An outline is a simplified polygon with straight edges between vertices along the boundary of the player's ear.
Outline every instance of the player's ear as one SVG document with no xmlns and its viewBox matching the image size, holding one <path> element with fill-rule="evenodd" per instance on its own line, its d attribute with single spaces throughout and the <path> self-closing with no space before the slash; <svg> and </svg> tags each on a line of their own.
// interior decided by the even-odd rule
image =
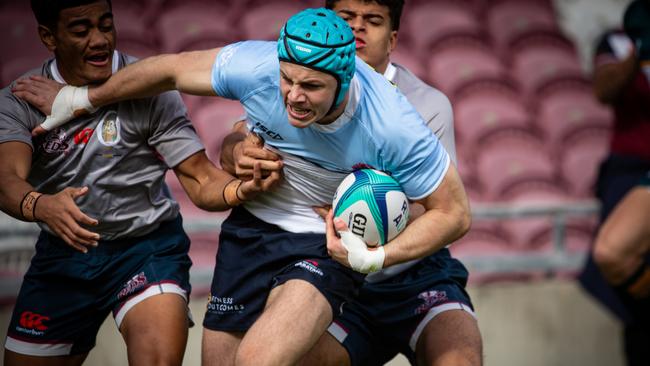
<svg viewBox="0 0 650 366">
<path fill-rule="evenodd" d="M 54 34 L 49 28 L 43 25 L 39 25 L 38 28 L 39 38 L 40 36 L 41 41 L 47 48 L 50 52 L 54 52 L 56 48 L 56 42 Z"/>
<path fill-rule="evenodd" d="M 389 50 L 389 54 L 393 52 L 397 46 L 398 32 L 393 30 L 390 35 Z"/>
</svg>

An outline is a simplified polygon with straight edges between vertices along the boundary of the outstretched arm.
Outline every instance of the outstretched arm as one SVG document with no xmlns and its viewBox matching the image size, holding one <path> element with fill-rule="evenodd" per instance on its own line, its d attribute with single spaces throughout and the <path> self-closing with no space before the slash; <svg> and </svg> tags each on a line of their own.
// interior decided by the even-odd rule
<svg viewBox="0 0 650 366">
<path fill-rule="evenodd" d="M 212 88 L 211 79 L 212 66 L 220 48 L 216 49 L 155 56 L 141 60 L 122 69 L 101 85 L 86 87 L 63 86 L 41 76 L 33 76 L 28 79 L 19 80 L 12 90 L 15 95 L 27 101 L 48 116 L 45 122 L 34 130 L 35 135 L 58 126 L 81 114 L 92 112 L 97 108 L 125 100 L 153 96 L 165 91 L 178 90 L 185 93 L 205 96 L 216 95 Z"/>
<path fill-rule="evenodd" d="M 9 215 L 24 221 L 43 221 L 59 237 L 72 247 L 83 252 L 87 252 L 87 246 L 96 246 L 99 235 L 83 228 L 81 225 L 97 225 L 97 220 L 89 217 L 82 212 L 74 202 L 75 198 L 83 195 L 88 191 L 88 187 L 78 188 L 67 188 L 60 192 L 51 195 L 38 193 L 26 180 L 30 170 L 32 152 L 30 147 L 22 142 L 6 142 L 0 144 L 0 208 Z"/>
</svg>

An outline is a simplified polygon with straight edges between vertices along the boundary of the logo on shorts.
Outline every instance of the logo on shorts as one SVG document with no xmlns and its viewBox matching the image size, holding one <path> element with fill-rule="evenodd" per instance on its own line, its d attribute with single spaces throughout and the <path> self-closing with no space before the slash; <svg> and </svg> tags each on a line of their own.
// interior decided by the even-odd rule
<svg viewBox="0 0 650 366">
<path fill-rule="evenodd" d="M 242 313 L 245 308 L 244 304 L 237 304 L 232 297 L 225 297 L 213 296 L 211 293 L 208 298 L 207 311 L 210 312 L 219 314 L 236 313 Z"/>
<path fill-rule="evenodd" d="M 50 317 L 34 313 L 30 311 L 26 311 L 21 314 L 19 321 L 19 325 L 15 330 L 32 335 L 40 336 L 44 335 L 44 331 L 49 328 L 42 322 L 50 320 Z"/>
<path fill-rule="evenodd" d="M 117 294 L 118 300 L 129 295 L 144 287 L 148 283 L 144 271 L 132 277 L 130 280 L 129 279 L 122 290 Z"/>
<path fill-rule="evenodd" d="M 304 260 L 294 264 L 294 267 L 299 267 L 304 269 L 312 273 L 316 274 L 320 276 L 324 276 L 322 271 L 318 266 L 318 262 L 314 260 Z"/>
<path fill-rule="evenodd" d="M 418 307 L 415 311 L 416 314 L 420 314 L 425 313 L 438 304 L 447 301 L 447 295 L 445 291 L 440 291 L 435 290 L 431 291 L 426 291 L 419 294 L 418 298 L 423 300 L 424 303 Z"/>
<path fill-rule="evenodd" d="M 120 131 L 121 129 L 120 122 L 116 111 L 109 111 L 103 118 L 99 124 L 97 128 L 99 132 L 98 137 L 100 143 L 106 146 L 113 146 L 120 142 Z"/>
<path fill-rule="evenodd" d="M 63 153 L 67 152 L 69 148 L 68 137 L 65 131 L 61 128 L 57 128 L 46 135 L 45 140 L 42 145 L 44 151 L 49 154 Z"/>
</svg>

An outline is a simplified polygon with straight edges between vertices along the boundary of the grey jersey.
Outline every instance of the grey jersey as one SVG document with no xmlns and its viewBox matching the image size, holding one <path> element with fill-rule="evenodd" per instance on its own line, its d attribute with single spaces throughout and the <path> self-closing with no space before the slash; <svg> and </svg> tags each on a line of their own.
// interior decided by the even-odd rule
<svg viewBox="0 0 650 366">
<path fill-rule="evenodd" d="M 425 121 L 430 130 L 436 135 L 449 154 L 453 162 L 456 163 L 455 141 L 453 119 L 453 112 L 451 104 L 448 98 L 441 92 L 423 82 L 407 69 L 399 64 L 389 64 L 384 75 L 392 82 L 396 85 Z"/>
<path fill-rule="evenodd" d="M 389 63 L 384 76 L 394 83 L 407 99 L 414 107 L 424 120 L 431 131 L 437 136 L 441 143 L 447 151 L 452 161 L 456 164 L 456 157 L 452 107 L 448 98 L 441 92 L 423 82 L 407 69 L 399 64 L 393 64 Z M 392 266 L 378 272 L 369 274 L 365 279 L 369 282 L 377 282 L 382 281 L 404 271 L 417 263 L 420 259 L 410 261 Z"/>
<path fill-rule="evenodd" d="M 24 101 L 14 96 L 8 87 L 0 91 L 0 142 L 19 141 L 30 145 L 33 150 L 31 172 L 27 180 L 40 192 L 50 194 L 56 193 L 67 187 L 89 186 L 89 192 L 76 200 L 82 212 L 99 220 L 99 226 L 92 228 L 106 240 L 144 235 L 156 229 L 161 222 L 175 218 L 179 212 L 179 207 L 172 197 L 164 181 L 166 170 L 175 166 L 193 154 L 204 149 L 188 117 L 180 96 L 177 92 L 167 92 L 155 97 L 125 101 L 101 108 L 94 114 L 78 118 L 32 141 L 30 131 L 44 121 L 44 116 Z M 45 62 L 40 69 L 32 70 L 27 74 L 40 74 L 64 83 L 56 68 L 56 61 L 52 59 Z M 136 60 L 115 51 L 113 66 L 113 72 Z M 51 232 L 47 225 L 40 223 L 41 228 Z"/>
</svg>

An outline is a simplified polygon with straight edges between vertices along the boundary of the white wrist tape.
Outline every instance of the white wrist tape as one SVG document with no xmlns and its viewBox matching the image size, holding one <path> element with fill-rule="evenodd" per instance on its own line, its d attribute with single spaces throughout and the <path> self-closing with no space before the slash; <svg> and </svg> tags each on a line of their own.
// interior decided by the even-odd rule
<svg viewBox="0 0 650 366">
<path fill-rule="evenodd" d="M 44 129 L 49 131 L 59 126 L 80 115 L 96 112 L 97 108 L 93 107 L 88 98 L 88 86 L 78 87 L 66 85 L 59 91 L 54 100 L 51 113 L 40 126 Z"/>
<path fill-rule="evenodd" d="M 365 274 L 381 270 L 384 264 L 385 254 L 384 248 L 380 246 L 373 250 L 369 250 L 367 246 L 363 240 L 349 231 L 341 231 L 340 234 L 342 245 L 348 250 L 348 260 L 353 270 Z"/>
</svg>

